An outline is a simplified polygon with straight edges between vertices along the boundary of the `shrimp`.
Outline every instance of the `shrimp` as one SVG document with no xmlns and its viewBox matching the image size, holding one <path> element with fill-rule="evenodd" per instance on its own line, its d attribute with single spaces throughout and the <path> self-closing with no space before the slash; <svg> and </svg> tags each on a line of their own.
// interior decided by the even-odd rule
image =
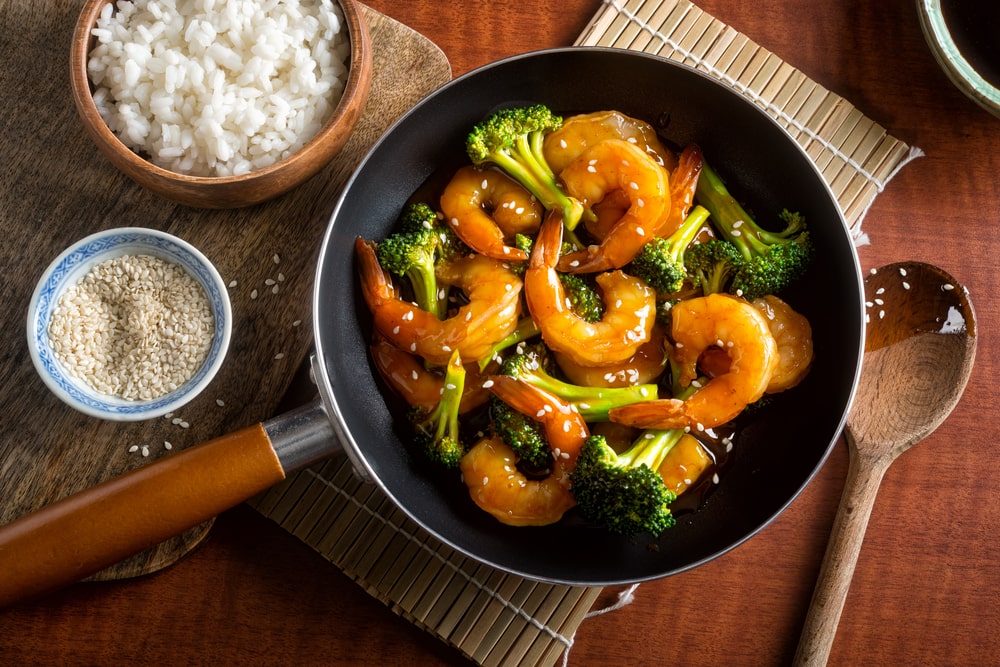
<svg viewBox="0 0 1000 667">
<path fill-rule="evenodd" d="M 524 279 L 525 296 L 531 315 L 541 330 L 543 340 L 553 351 L 566 354 L 578 365 L 589 366 L 618 363 L 630 358 L 650 338 L 655 319 L 655 292 L 642 281 L 619 271 L 603 273 L 595 277 L 605 302 L 605 314 L 599 322 L 590 323 L 577 316 L 568 304 L 565 292 L 556 269 L 562 240 L 562 214 L 555 209 L 546 218 L 537 237 Z"/>
<path fill-rule="evenodd" d="M 659 231 L 659 236 L 666 237 L 673 233 L 683 222 L 694 204 L 696 189 L 703 162 L 702 154 L 698 146 L 690 145 L 683 150 L 679 157 L 676 168 L 671 172 L 669 177 L 671 206 L 669 216 Z M 630 204 L 627 194 L 620 189 L 609 193 L 599 202 L 592 206 L 593 218 L 584 220 L 585 229 L 596 238 L 603 240 L 627 210 Z"/>
<path fill-rule="evenodd" d="M 570 382 L 583 386 L 622 387 L 654 382 L 661 376 L 668 362 L 669 347 L 662 327 L 654 326 L 650 339 L 639 347 L 634 355 L 624 361 L 612 364 L 597 366 L 583 366 L 574 362 L 570 355 L 554 352 L 553 357 Z"/>
<path fill-rule="evenodd" d="M 778 348 L 764 315 L 748 301 L 728 295 L 713 294 L 708 296 L 684 300 L 674 306 L 672 313 L 672 334 L 675 344 L 671 357 L 679 369 L 679 385 L 687 387 L 696 379 L 698 362 L 703 352 L 716 347 L 726 351 L 731 362 L 726 373 L 713 377 L 686 400 L 664 399 L 611 409 L 610 420 L 641 428 L 673 429 L 686 428 L 702 430 L 719 426 L 732 420 L 748 405 L 763 396 L 778 362 Z"/>
<path fill-rule="evenodd" d="M 370 345 L 370 349 L 375 367 L 383 378 L 410 406 L 421 408 L 429 412 L 439 403 L 444 387 L 444 379 L 441 374 L 430 371 L 420 359 L 398 348 L 376 332 Z M 482 379 L 478 364 L 469 364 L 465 366 L 467 377 L 465 388 L 459 410 L 459 414 L 465 414 L 488 401 L 489 393 L 482 385 Z"/>
<path fill-rule="evenodd" d="M 482 509 L 504 524 L 515 526 L 543 526 L 558 522 L 567 511 L 576 505 L 576 501 L 569 489 L 568 475 L 554 473 L 540 480 L 529 479 L 516 468 L 517 457 L 510 447 L 497 436 L 481 439 L 459 460 L 463 480 L 473 501 Z"/>
<path fill-rule="evenodd" d="M 768 295 L 752 302 L 766 317 L 771 333 L 777 343 L 779 362 L 764 393 L 769 394 L 782 392 L 795 386 L 808 374 L 813 358 L 813 350 L 811 326 L 806 318 L 792 309 L 789 305 L 776 296 Z M 728 371 L 731 361 L 724 351 L 718 348 L 711 348 L 702 355 L 699 364 L 709 376 L 719 375 Z"/>
<path fill-rule="evenodd" d="M 472 363 L 490 354 L 492 347 L 516 328 L 521 308 L 522 281 L 502 262 L 480 255 L 471 255 L 452 260 L 437 267 L 438 283 L 460 287 L 469 300 L 453 317 L 443 320 L 401 298 L 388 273 L 383 270 L 377 259 L 374 244 L 359 238 L 355 244 L 363 295 L 373 317 L 375 329 L 388 340 L 401 349 L 420 356 L 432 364 L 443 366 L 447 364 L 453 350 L 458 349 L 465 363 Z"/>
<path fill-rule="evenodd" d="M 442 193 L 440 204 L 446 220 L 459 238 L 474 251 L 495 259 L 524 261 L 528 255 L 522 250 L 506 245 L 505 238 L 510 238 L 517 233 L 534 234 L 540 226 L 544 208 L 522 185 L 500 171 L 492 169 L 481 170 L 470 166 L 464 166 L 456 172 Z"/>
<path fill-rule="evenodd" d="M 578 199 L 589 209 L 611 192 L 622 190 L 628 195 L 629 207 L 614 224 L 599 245 L 568 254 L 560 262 L 560 270 L 576 273 L 589 273 L 622 267 L 630 261 L 646 242 L 658 235 L 669 216 L 671 205 L 669 179 L 666 170 L 635 145 L 619 139 L 609 139 L 591 146 L 561 172 L 560 176 L 567 194 Z"/>
<path fill-rule="evenodd" d="M 621 139 L 637 145 L 650 155 L 659 164 L 670 170 L 676 162 L 674 154 L 663 145 L 653 127 L 645 122 L 628 116 L 617 111 L 599 111 L 593 113 L 573 115 L 565 120 L 561 128 L 546 135 L 543 150 L 546 160 L 554 173 L 558 174 L 590 146 L 606 139 Z"/>
<path fill-rule="evenodd" d="M 785 302 L 776 296 L 768 295 L 752 302 L 765 316 L 771 333 L 777 343 L 779 362 L 764 393 L 770 394 L 782 392 L 799 384 L 809 372 L 813 358 L 813 347 L 811 326 L 807 318 L 794 310 Z"/>
<path fill-rule="evenodd" d="M 584 442 L 589 435 L 589 429 L 582 415 L 567 402 L 525 381 L 510 376 L 496 375 L 489 378 L 486 384 L 492 393 L 514 409 L 541 423 L 555 460 L 567 473 L 575 467 L 576 459 Z"/>
<path fill-rule="evenodd" d="M 567 403 L 528 383 L 509 376 L 494 376 L 488 383 L 491 391 L 514 408 L 540 421 L 553 452 L 552 472 L 541 480 L 529 479 L 516 467 L 517 455 L 498 436 L 481 440 L 464 455 L 460 462 L 462 476 L 473 500 L 479 507 L 507 525 L 520 526 L 541 526 L 557 522 L 577 503 L 571 492 L 570 474 L 589 431 L 580 414 Z"/>
</svg>

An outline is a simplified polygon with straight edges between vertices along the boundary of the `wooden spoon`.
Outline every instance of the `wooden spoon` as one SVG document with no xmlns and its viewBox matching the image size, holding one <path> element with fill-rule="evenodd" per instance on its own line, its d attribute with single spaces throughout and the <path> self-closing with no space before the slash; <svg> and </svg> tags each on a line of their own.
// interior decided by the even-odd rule
<svg viewBox="0 0 1000 667">
<path fill-rule="evenodd" d="M 932 432 L 951 412 L 961 396 L 974 363 L 976 347 L 976 329 L 973 309 L 965 289 L 943 270 L 925 263 L 909 262 L 884 266 L 865 279 L 868 319 L 865 352 L 858 391 L 846 424 L 846 438 L 849 449 L 849 467 L 842 498 L 795 657 L 794 665 L 822 666 L 827 662 L 880 482 L 891 463 L 902 453 Z"/>
</svg>

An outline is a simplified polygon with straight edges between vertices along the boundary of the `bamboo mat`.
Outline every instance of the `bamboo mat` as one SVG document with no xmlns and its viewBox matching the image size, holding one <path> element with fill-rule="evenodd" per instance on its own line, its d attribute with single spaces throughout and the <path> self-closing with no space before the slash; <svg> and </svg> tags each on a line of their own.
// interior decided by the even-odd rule
<svg viewBox="0 0 1000 667">
<path fill-rule="evenodd" d="M 602 590 L 597 587 L 581 588 L 532 582 L 476 563 L 437 541 L 397 509 L 377 488 L 358 482 L 345 456 L 339 456 L 299 473 L 254 500 L 250 504 L 319 552 L 395 613 L 443 640 L 480 665 L 549 666 L 566 659 L 576 630 L 590 611 Z M 831 187 L 859 244 L 865 242 L 860 223 L 877 195 L 904 164 L 921 153 L 894 138 L 842 98 L 826 90 L 737 31 L 714 18 L 686 0 L 607 0 L 575 44 L 609 46 L 648 52 L 695 65 L 741 91 L 785 126 L 812 158 Z"/>
</svg>

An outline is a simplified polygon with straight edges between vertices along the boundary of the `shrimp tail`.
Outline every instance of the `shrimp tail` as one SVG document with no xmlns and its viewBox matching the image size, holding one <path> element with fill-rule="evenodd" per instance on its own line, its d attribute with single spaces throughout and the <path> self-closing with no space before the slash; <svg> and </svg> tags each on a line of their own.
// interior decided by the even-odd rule
<svg viewBox="0 0 1000 667">
<path fill-rule="evenodd" d="M 555 268 L 559 261 L 563 237 L 563 215 L 560 209 L 553 209 L 546 217 L 540 228 L 534 244 L 529 262 L 529 269 L 548 269 Z"/>
<path fill-rule="evenodd" d="M 359 271 L 363 296 L 370 309 L 374 309 L 396 296 L 396 289 L 392 282 L 390 277 L 384 270 L 378 260 L 375 243 L 358 237 L 355 242 L 355 252 L 359 267 Z"/>
<path fill-rule="evenodd" d="M 641 429 L 654 429 L 663 430 L 682 429 L 688 426 L 689 420 L 686 410 L 686 402 L 678 399 L 669 398 L 637 403 L 613 408 L 609 412 L 609 419 L 613 422 Z"/>
</svg>

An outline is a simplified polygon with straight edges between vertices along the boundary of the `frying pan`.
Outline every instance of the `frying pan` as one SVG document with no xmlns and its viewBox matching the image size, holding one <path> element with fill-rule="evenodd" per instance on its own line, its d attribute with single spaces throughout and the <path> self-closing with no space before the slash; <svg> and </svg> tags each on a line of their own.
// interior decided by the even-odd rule
<svg viewBox="0 0 1000 667">
<path fill-rule="evenodd" d="M 325 234 L 316 273 L 313 299 L 315 348 L 312 368 L 321 399 L 292 413 L 184 451 L 21 518 L 0 529 L 0 605 L 74 581 L 214 515 L 279 481 L 284 475 L 342 447 L 361 476 L 375 484 L 410 517 L 444 543 L 488 565 L 535 580 L 576 585 L 605 585 L 639 582 L 684 571 L 723 554 L 752 536 L 782 511 L 810 481 L 839 437 L 858 381 L 864 336 L 863 284 L 851 237 L 832 193 L 803 150 L 765 111 L 731 88 L 690 67 L 650 55 L 604 48 L 568 48 L 529 53 L 485 66 L 440 88 L 399 119 L 371 150 L 347 183 Z M 359 295 L 353 259 L 354 238 L 383 239 L 411 194 L 463 161 L 464 135 L 477 122 L 500 107 L 542 102 L 562 114 L 611 109 L 653 122 L 674 145 L 699 144 L 705 156 L 760 220 L 773 219 L 783 207 L 804 213 L 819 252 L 806 277 L 784 297 L 812 322 L 816 360 L 805 382 L 757 412 L 741 426 L 732 454 L 698 509 L 678 515 L 678 524 L 657 539 L 616 537 L 579 519 L 572 511 L 556 526 L 519 529 L 502 525 L 475 507 L 457 476 L 436 471 L 405 444 L 401 415 L 404 409 L 382 385 L 368 357 L 369 315 Z"/>
</svg>

